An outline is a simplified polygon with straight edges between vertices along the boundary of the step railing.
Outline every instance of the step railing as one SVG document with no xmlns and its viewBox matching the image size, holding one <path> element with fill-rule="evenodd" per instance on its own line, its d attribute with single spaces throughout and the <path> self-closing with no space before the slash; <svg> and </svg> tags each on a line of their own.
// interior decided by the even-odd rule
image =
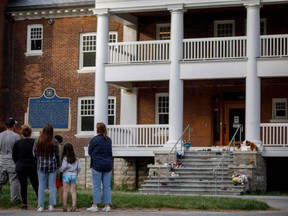
<svg viewBox="0 0 288 216">
<path fill-rule="evenodd" d="M 235 143 L 235 139 L 238 132 L 240 133 L 240 137 L 241 135 L 241 131 L 243 126 L 240 124 L 239 124 L 236 130 L 227 147 L 225 152 L 228 154 L 222 154 L 222 156 L 217 166 L 214 168 L 212 173 L 213 173 L 215 184 L 215 195 L 217 195 L 217 189 L 218 185 L 217 178 L 217 171 L 221 169 L 222 181 L 223 184 L 224 176 L 223 168 L 224 166 L 224 160 L 226 155 L 228 159 L 230 158 L 232 153 L 231 148 L 232 147 L 231 145 L 233 144 L 233 149 L 234 151 Z M 223 188 L 223 185 L 222 186 Z"/>
<path fill-rule="evenodd" d="M 191 127 L 189 123 L 186 128 L 184 130 L 179 138 L 173 146 L 169 152 L 160 165 L 159 165 L 157 173 L 158 179 L 158 193 L 160 193 L 160 171 L 161 167 L 159 166 L 166 164 L 166 174 L 167 178 L 169 174 L 169 169 L 170 167 L 168 163 L 168 159 L 170 158 L 172 153 L 175 154 L 177 151 L 177 147 L 180 145 L 180 149 L 178 149 L 178 150 L 182 151 L 183 149 L 183 139 L 184 135 L 187 131 L 188 129 L 189 134 L 189 138 L 190 140 Z"/>
</svg>

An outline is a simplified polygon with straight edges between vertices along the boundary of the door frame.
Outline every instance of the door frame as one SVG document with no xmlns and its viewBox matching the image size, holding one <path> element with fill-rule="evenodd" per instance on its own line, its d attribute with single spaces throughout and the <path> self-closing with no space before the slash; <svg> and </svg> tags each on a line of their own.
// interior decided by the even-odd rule
<svg viewBox="0 0 288 216">
<path fill-rule="evenodd" d="M 230 101 L 229 102 L 225 102 L 223 108 L 223 121 L 221 129 L 222 139 L 220 139 L 222 146 L 227 146 L 229 143 L 230 142 L 229 137 L 229 129 L 230 125 L 229 118 L 229 113 L 230 109 L 234 109 L 241 108 L 239 109 L 243 108 L 245 111 L 245 102 L 243 101 L 238 101 L 234 102 Z M 245 120 L 244 118 L 244 122 L 245 124 Z"/>
</svg>

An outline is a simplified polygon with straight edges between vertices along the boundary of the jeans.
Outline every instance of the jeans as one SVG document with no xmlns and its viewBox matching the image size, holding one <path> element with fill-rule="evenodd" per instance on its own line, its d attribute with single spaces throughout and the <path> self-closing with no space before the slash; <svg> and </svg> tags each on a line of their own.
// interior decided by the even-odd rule
<svg viewBox="0 0 288 216">
<path fill-rule="evenodd" d="M 37 171 L 38 175 L 39 186 L 38 189 L 38 207 L 44 207 L 45 199 L 45 194 L 46 184 L 48 181 L 49 191 L 49 205 L 51 205 L 55 206 L 56 204 L 56 180 L 57 170 L 54 172 L 46 173 L 41 171 Z"/>
<path fill-rule="evenodd" d="M 0 167 L 0 169 L 4 169 L 8 175 L 10 186 L 10 202 L 13 203 L 18 203 L 16 202 L 20 201 L 19 193 L 20 191 L 20 185 L 18 177 L 16 173 L 15 168 L 11 167 Z M 0 193 L 2 189 L 2 185 L 0 185 Z"/>
<path fill-rule="evenodd" d="M 111 185 L 110 187 L 111 177 L 112 171 L 106 172 L 99 172 L 95 170 L 92 168 L 93 187 L 93 202 L 94 204 L 98 204 L 101 203 L 101 182 L 102 184 L 103 194 L 103 198 L 104 204 L 111 204 Z"/>
</svg>

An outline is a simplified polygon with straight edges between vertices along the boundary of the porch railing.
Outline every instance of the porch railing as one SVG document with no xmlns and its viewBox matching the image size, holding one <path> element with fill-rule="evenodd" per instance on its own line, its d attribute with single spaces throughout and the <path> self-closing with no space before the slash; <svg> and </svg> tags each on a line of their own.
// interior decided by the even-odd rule
<svg viewBox="0 0 288 216">
<path fill-rule="evenodd" d="M 261 132 L 261 139 L 264 146 L 279 147 L 288 147 L 288 123 L 262 123 L 260 124 Z"/>
<path fill-rule="evenodd" d="M 148 125 L 110 125 L 107 127 L 108 133 L 113 142 L 113 146 L 122 147 L 148 147 L 163 146 L 168 140 L 169 130 L 168 132 L 169 126 L 167 125 L 150 125 L 146 124 Z"/>
<path fill-rule="evenodd" d="M 247 49 L 246 51 L 247 39 L 246 35 L 239 37 L 203 38 L 183 39 L 183 61 L 204 60 L 234 59 L 243 59 L 247 57 Z M 170 40 L 156 40 L 152 41 L 143 41 L 129 42 L 109 43 L 109 64 L 122 63 L 136 63 L 165 62 L 169 61 L 170 56 L 169 52 L 170 52 L 169 48 Z M 288 34 L 284 35 L 266 35 L 260 37 L 260 43 L 261 53 L 260 57 L 288 57 Z"/>
</svg>

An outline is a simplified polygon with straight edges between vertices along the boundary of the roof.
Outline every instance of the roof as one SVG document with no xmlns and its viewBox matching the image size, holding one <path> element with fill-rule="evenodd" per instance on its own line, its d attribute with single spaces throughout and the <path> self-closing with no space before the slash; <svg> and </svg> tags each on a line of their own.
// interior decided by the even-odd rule
<svg viewBox="0 0 288 216">
<path fill-rule="evenodd" d="M 95 5 L 95 0 L 10 0 L 6 7 L 8 11 L 27 10 L 47 9 L 63 7 L 77 7 L 82 6 Z"/>
</svg>

